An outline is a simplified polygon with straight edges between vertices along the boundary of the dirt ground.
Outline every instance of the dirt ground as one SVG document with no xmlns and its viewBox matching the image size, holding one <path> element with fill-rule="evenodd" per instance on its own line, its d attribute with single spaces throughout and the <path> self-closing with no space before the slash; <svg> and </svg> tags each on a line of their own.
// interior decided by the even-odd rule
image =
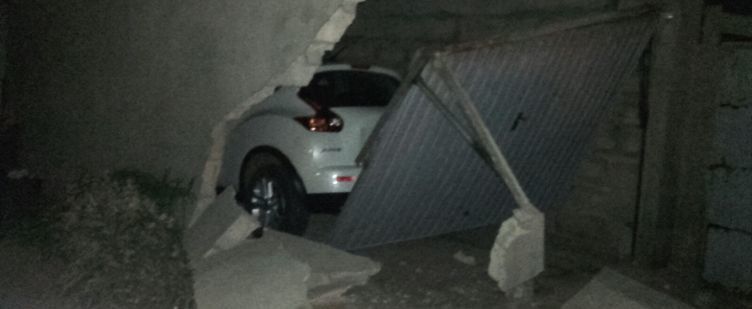
<svg viewBox="0 0 752 309">
<path fill-rule="evenodd" d="M 515 301 L 506 297 L 486 273 L 490 250 L 497 227 L 476 230 L 379 247 L 355 253 L 364 255 L 382 263 L 383 270 L 370 280 L 368 285 L 353 289 L 348 295 L 348 302 L 343 308 L 544 308 L 559 308 L 566 300 L 577 292 L 600 268 L 589 263 L 593 260 L 579 260 L 569 255 L 554 257 L 562 252 L 550 251 L 548 259 L 557 261 L 556 265 L 550 265 L 546 271 L 536 282 L 534 290 L 535 298 L 524 301 Z M 467 259 L 454 258 L 458 256 L 472 257 L 475 263 L 468 263 Z"/>
<path fill-rule="evenodd" d="M 535 290 L 536 296 L 532 301 L 516 303 L 506 298 L 486 274 L 485 269 L 488 262 L 488 254 L 496 228 L 487 228 L 431 238 L 376 247 L 354 253 L 366 256 L 382 263 L 382 271 L 370 279 L 367 285 L 354 288 L 346 295 L 344 302 L 319 308 L 559 308 L 564 301 L 576 293 L 600 268 L 600 264 L 594 264 L 593 259 L 577 259 L 569 253 L 551 249 L 548 259 L 556 262 L 537 280 Z M 56 308 L 65 300 L 56 294 L 54 283 L 62 265 L 59 261 L 44 258 L 43 252 L 11 241 L 3 241 L 0 245 L 1 258 L 0 267 L 0 309 L 21 308 Z M 452 257 L 459 252 L 466 258 L 464 262 Z"/>
<path fill-rule="evenodd" d="M 356 252 L 381 263 L 382 271 L 370 279 L 369 284 L 351 289 L 340 303 L 317 307 L 334 309 L 367 308 L 560 308 L 563 303 L 577 292 L 603 267 L 607 265 L 650 286 L 699 308 L 752 308 L 752 302 L 742 300 L 724 291 L 695 284 L 680 275 L 664 271 L 645 271 L 627 264 L 613 264 L 582 253 L 569 250 L 565 246 L 548 244 L 546 257 L 547 261 L 547 270 L 535 280 L 533 298 L 522 301 L 515 301 L 506 297 L 486 274 L 488 254 L 496 233 L 496 227 L 489 227 L 419 240 L 386 245 Z M 45 254 L 39 249 L 30 248 L 9 239 L 0 240 L 0 309 L 23 308 L 59 308 L 66 300 L 57 295 L 53 285 L 63 264 L 51 259 L 44 258 Z M 319 238 L 324 236 L 334 218 L 330 215 L 316 215 L 309 238 Z"/>
<path fill-rule="evenodd" d="M 490 250 L 498 230 L 497 225 L 455 233 L 424 239 L 391 244 L 354 252 L 356 254 L 366 256 L 382 264 L 382 270 L 365 285 L 351 289 L 341 304 L 319 307 L 348 309 L 363 308 L 559 308 L 582 288 L 604 267 L 610 267 L 627 276 L 690 305 L 700 308 L 752 308 L 752 301 L 742 299 L 737 295 L 669 270 L 645 270 L 629 263 L 610 261 L 577 250 L 563 241 L 550 237 L 546 245 L 546 270 L 534 280 L 534 297 L 524 300 L 514 300 L 506 297 L 486 273 Z M 315 215 L 307 237 L 318 240 L 322 240 L 335 220 L 332 215 Z M 475 263 L 468 263 L 467 257 L 472 257 Z"/>
<path fill-rule="evenodd" d="M 17 308 L 34 309 L 61 308 L 66 301 L 58 295 L 56 281 L 61 270 L 64 266 L 61 261 L 48 257 L 37 248 L 28 246 L 8 239 L 0 241 L 0 309 L 13 309 Z"/>
</svg>

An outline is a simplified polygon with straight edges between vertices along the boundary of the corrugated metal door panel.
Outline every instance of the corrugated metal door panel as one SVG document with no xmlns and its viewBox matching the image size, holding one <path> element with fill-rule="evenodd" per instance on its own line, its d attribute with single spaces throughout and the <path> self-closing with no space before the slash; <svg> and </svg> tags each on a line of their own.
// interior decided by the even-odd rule
<svg viewBox="0 0 752 309">
<path fill-rule="evenodd" d="M 471 96 L 533 202 L 542 209 L 554 207 L 563 201 L 592 134 L 596 122 L 603 118 L 610 106 L 610 98 L 628 70 L 633 68 L 653 31 L 654 19 L 652 15 L 582 27 L 504 44 L 491 44 L 472 49 L 449 51 L 446 55 L 448 66 Z M 424 237 L 498 223 L 509 216 L 515 205 L 507 189 L 450 122 L 418 87 L 413 86 L 375 133 L 378 147 L 369 148 L 368 161 L 338 220 L 332 236 L 332 244 L 342 248 L 353 249 Z M 420 74 L 430 88 L 442 99 L 447 99 L 450 94 L 430 66 L 426 66 Z"/>
</svg>

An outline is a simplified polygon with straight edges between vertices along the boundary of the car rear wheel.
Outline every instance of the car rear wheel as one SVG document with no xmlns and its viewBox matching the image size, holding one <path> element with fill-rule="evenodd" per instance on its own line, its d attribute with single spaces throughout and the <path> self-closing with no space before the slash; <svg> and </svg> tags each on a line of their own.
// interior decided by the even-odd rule
<svg viewBox="0 0 752 309">
<path fill-rule="evenodd" d="M 263 153 L 250 156 L 241 173 L 241 185 L 239 197 L 239 201 L 247 211 L 258 215 L 262 225 L 281 231 L 301 236 L 306 230 L 309 218 L 309 214 L 305 206 L 305 191 L 299 178 L 292 168 L 274 155 Z"/>
</svg>

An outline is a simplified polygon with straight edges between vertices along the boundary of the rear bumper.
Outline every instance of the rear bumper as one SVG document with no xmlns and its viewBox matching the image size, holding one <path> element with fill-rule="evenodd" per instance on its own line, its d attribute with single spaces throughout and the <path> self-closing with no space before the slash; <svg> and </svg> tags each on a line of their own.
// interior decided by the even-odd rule
<svg viewBox="0 0 752 309">
<path fill-rule="evenodd" d="M 336 166 L 323 168 L 307 175 L 300 175 L 309 194 L 336 193 L 349 193 L 352 189 L 360 174 L 362 168 L 354 166 Z M 349 177 L 352 179 L 341 179 Z"/>
</svg>

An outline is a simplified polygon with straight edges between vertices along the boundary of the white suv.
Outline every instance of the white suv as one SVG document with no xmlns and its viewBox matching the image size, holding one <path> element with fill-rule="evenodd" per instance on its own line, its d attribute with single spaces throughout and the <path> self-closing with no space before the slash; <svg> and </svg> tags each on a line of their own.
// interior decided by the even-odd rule
<svg viewBox="0 0 752 309">
<path fill-rule="evenodd" d="M 267 99 L 252 108 L 250 115 L 230 134 L 220 181 L 220 187 L 233 186 L 238 188 L 238 201 L 248 210 L 259 214 L 262 224 L 281 230 L 298 234 L 303 233 L 307 225 L 308 213 L 305 203 L 307 194 L 349 193 L 361 171 L 355 160 L 398 86 L 399 78 L 395 72 L 378 67 L 355 67 L 348 65 L 339 64 L 321 66 L 308 86 L 302 88 L 292 87 L 280 87 Z"/>
</svg>

